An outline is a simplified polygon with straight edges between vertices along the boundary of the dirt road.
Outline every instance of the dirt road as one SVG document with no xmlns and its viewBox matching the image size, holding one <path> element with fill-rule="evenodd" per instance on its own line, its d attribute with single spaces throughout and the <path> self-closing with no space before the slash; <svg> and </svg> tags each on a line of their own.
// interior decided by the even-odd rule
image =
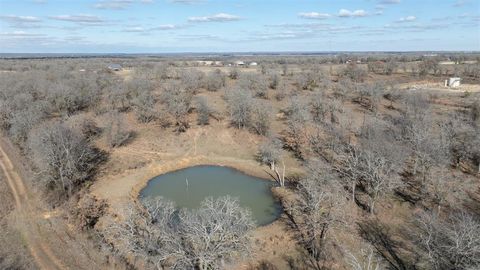
<svg viewBox="0 0 480 270">
<path fill-rule="evenodd" d="M 73 225 L 68 223 L 65 212 L 69 209 L 56 208 L 52 210 L 35 191 L 28 186 L 33 184 L 25 180 L 34 180 L 36 176 L 21 162 L 22 158 L 11 143 L 6 139 L 0 136 L 0 173 L 3 173 L 14 198 L 16 207 L 15 211 L 16 227 L 33 258 L 37 267 L 43 270 L 57 270 L 70 269 L 74 270 L 123 269 L 122 265 L 118 265 L 99 249 L 96 242 L 91 240 L 92 235 L 80 232 Z"/>
<path fill-rule="evenodd" d="M 38 224 L 35 219 L 42 218 L 41 214 L 43 211 L 38 208 L 38 204 L 33 204 L 30 199 L 28 190 L 22 178 L 18 172 L 16 167 L 6 152 L 7 144 L 4 139 L 0 139 L 0 167 L 2 170 L 9 187 L 15 200 L 16 210 L 18 214 L 18 219 L 26 226 L 18 226 L 20 231 L 33 258 L 40 269 L 49 269 L 56 270 L 67 269 L 58 258 L 54 255 L 49 247 L 42 238 L 42 234 L 35 228 L 34 224 Z"/>
</svg>

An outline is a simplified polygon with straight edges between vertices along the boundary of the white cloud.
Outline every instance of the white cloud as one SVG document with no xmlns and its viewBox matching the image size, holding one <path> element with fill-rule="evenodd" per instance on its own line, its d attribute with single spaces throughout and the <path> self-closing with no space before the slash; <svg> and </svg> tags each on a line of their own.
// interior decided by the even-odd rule
<svg viewBox="0 0 480 270">
<path fill-rule="evenodd" d="M 361 10 L 357 10 L 351 11 L 346 9 L 342 9 L 338 12 L 338 16 L 341 17 L 364 17 L 368 15 L 368 14 L 365 10 L 359 9 Z"/>
<path fill-rule="evenodd" d="M 0 16 L 0 20 L 9 21 L 7 22 L 16 23 L 31 23 L 40 22 L 41 20 L 40 18 L 32 16 L 24 16 L 10 15 L 6 15 L 4 16 Z"/>
<path fill-rule="evenodd" d="M 150 28 L 150 30 L 172 30 L 177 29 L 185 27 L 183 26 L 171 24 L 163 24 L 165 25 L 161 25 L 154 27 Z"/>
<path fill-rule="evenodd" d="M 142 27 L 127 27 L 122 30 L 124 32 L 142 32 L 147 31 Z"/>
<path fill-rule="evenodd" d="M 455 7 L 461 7 L 465 5 L 470 3 L 470 1 L 464 0 L 458 0 L 452 5 Z"/>
<path fill-rule="evenodd" d="M 188 5 L 201 3 L 207 1 L 205 0 L 170 0 L 169 2 L 173 3 L 182 4 L 186 4 Z"/>
<path fill-rule="evenodd" d="M 370 15 L 369 13 L 362 9 L 352 11 L 347 9 L 340 9 L 338 13 L 339 14 L 333 15 L 333 16 L 342 17 L 340 18 L 357 17 L 365 17 Z M 298 14 L 299 17 L 307 19 L 326 19 L 332 17 L 332 15 L 328 14 L 329 13 L 309 12 L 303 12 Z M 373 14 L 375 15 L 379 15 L 383 14 L 383 10 L 378 10 L 378 11 Z"/>
<path fill-rule="evenodd" d="M 413 32 L 423 32 L 429 30 L 434 30 L 445 29 L 449 27 L 447 24 L 441 24 L 443 23 L 438 24 L 435 23 L 431 24 L 388 24 L 383 27 L 386 29 L 399 30 L 403 30 Z"/>
<path fill-rule="evenodd" d="M 4 32 L 0 33 L 0 36 L 2 36 L 10 38 L 18 38 L 33 37 L 37 37 L 46 36 L 43 34 L 38 34 L 30 33 L 22 31 L 15 31 L 11 32 Z"/>
<path fill-rule="evenodd" d="M 99 1 L 96 5 L 95 3 L 94 8 L 99 9 L 109 9 L 118 10 L 127 8 L 127 7 L 133 3 L 133 0 L 101 0 L 103 1 Z"/>
<path fill-rule="evenodd" d="M 207 40 L 220 40 L 220 37 L 216 35 L 208 34 L 188 34 L 184 35 L 180 35 L 176 37 L 180 40 L 200 40 L 198 39 Z"/>
<path fill-rule="evenodd" d="M 401 0 L 382 0 L 378 3 L 383 4 L 397 4 L 401 3 Z"/>
<path fill-rule="evenodd" d="M 217 14 L 211 15 L 209 16 L 193 17 L 188 18 L 188 21 L 191 22 L 218 22 L 235 21 L 240 20 L 240 17 L 238 16 L 225 13 L 219 13 Z"/>
<path fill-rule="evenodd" d="M 49 16 L 50 20 L 51 19 L 63 21 L 78 22 L 92 23 L 99 22 L 103 22 L 104 20 L 97 16 L 93 15 L 83 14 L 79 14 L 81 15 L 67 15 Z"/>
<path fill-rule="evenodd" d="M 40 21 L 41 22 L 42 21 L 39 17 L 29 16 L 8 15 L 3 15 L 5 16 L 0 16 L 0 20 L 8 23 L 10 27 L 15 28 L 37 28 L 41 27 Z"/>
<path fill-rule="evenodd" d="M 417 18 L 414 16 L 406 16 L 408 17 L 403 17 L 398 20 L 397 22 L 412 22 L 416 20 Z"/>
<path fill-rule="evenodd" d="M 326 13 L 310 12 L 303 12 L 298 14 L 299 17 L 309 19 L 326 19 L 331 17 L 331 15 Z"/>
<path fill-rule="evenodd" d="M 132 26 L 122 29 L 123 32 L 128 32 L 145 33 L 155 31 L 161 31 L 172 30 L 181 29 L 187 27 L 186 25 L 165 24 L 164 24 L 163 25 L 159 25 L 154 27 L 145 28 L 140 26 Z"/>
<path fill-rule="evenodd" d="M 50 16 L 47 18 L 54 20 L 76 23 L 83 26 L 103 26 L 112 24 L 100 17 L 95 15 L 84 14 L 80 14 L 78 15 L 64 15 Z"/>
</svg>

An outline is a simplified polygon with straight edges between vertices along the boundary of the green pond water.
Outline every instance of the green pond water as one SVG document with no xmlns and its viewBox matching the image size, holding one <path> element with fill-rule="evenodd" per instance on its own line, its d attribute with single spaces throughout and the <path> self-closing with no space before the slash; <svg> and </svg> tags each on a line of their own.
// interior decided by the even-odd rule
<svg viewBox="0 0 480 270">
<path fill-rule="evenodd" d="M 160 196 L 175 202 L 178 207 L 192 209 L 199 207 L 201 201 L 207 197 L 212 196 L 214 198 L 227 195 L 238 198 L 241 206 L 250 209 L 255 220 L 258 225 L 265 225 L 270 223 L 280 216 L 282 209 L 280 203 L 275 200 L 270 190 L 273 182 L 260 178 L 247 175 L 237 170 L 231 168 L 219 166 L 196 166 L 160 175 L 149 181 L 147 185 L 140 193 L 141 198 Z"/>
</svg>

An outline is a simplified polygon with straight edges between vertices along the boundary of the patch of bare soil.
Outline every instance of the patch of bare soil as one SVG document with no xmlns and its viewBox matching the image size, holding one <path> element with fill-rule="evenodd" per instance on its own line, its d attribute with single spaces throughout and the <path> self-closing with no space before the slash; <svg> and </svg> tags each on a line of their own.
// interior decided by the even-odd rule
<svg viewBox="0 0 480 270">
<path fill-rule="evenodd" d="M 457 88 L 445 87 L 443 81 L 442 83 L 441 78 L 438 78 L 439 82 L 423 81 L 418 81 L 400 84 L 398 85 L 400 89 L 415 91 L 428 90 L 432 91 L 436 91 L 446 93 L 463 93 L 467 92 L 472 93 L 480 92 L 480 84 L 462 84 Z"/>
</svg>

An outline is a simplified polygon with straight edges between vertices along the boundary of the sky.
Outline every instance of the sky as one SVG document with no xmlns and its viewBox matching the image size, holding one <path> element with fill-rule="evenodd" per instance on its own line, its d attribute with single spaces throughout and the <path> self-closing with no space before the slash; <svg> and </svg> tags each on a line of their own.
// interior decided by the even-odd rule
<svg viewBox="0 0 480 270">
<path fill-rule="evenodd" d="M 0 53 L 165 53 L 188 52 L 312 52 L 335 51 L 480 51 L 480 0 L 254 0 L 60 0 L 0 0 Z"/>
</svg>

